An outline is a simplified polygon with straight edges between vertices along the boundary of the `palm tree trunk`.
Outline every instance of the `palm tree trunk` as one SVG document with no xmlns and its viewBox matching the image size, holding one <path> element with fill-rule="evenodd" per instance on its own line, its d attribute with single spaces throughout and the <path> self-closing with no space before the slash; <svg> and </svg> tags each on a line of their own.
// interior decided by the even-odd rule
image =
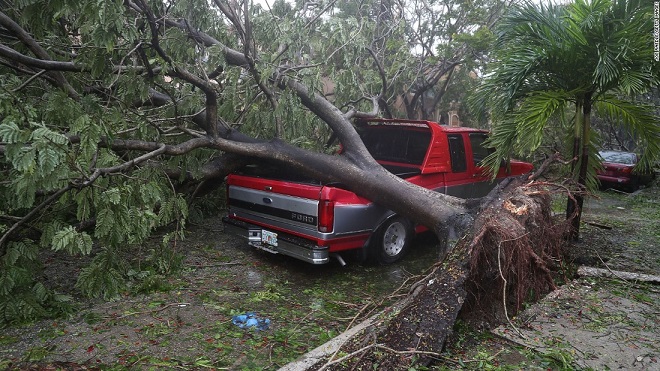
<svg viewBox="0 0 660 371">
<path fill-rule="evenodd" d="M 584 199 L 584 191 L 588 188 L 586 187 L 587 181 L 587 175 L 589 163 L 590 125 L 590 117 L 592 105 L 591 102 L 591 95 L 590 93 L 586 96 L 583 108 L 582 139 L 582 146 L 580 166 L 579 171 L 578 184 L 581 188 L 579 193 L 574 197 L 576 197 L 578 212 L 572 223 L 572 226 L 575 234 L 574 238 L 579 239 L 579 231 Z"/>
<path fill-rule="evenodd" d="M 574 195 L 575 201 L 569 199 L 567 203 L 567 218 L 570 218 L 575 212 L 575 216 L 571 222 L 571 237 L 574 241 L 579 239 L 579 232 L 584 200 L 583 191 L 586 190 L 587 176 L 589 162 L 590 124 L 590 117 L 592 105 L 591 102 L 592 93 L 587 93 L 582 104 L 576 105 L 576 128 L 575 133 L 580 136 L 574 138 L 574 158 L 579 158 L 577 183 L 580 189 L 578 193 Z"/>
<path fill-rule="evenodd" d="M 576 103 L 576 110 L 574 130 L 572 158 L 571 171 L 572 177 L 576 171 L 577 160 L 580 156 L 580 151 L 582 142 L 581 140 L 583 132 L 582 128 L 584 119 L 583 112 L 583 103 L 579 98 Z M 579 213 L 578 207 L 580 209 L 582 204 L 578 205 L 577 199 L 571 199 L 570 196 L 567 200 L 566 213 L 566 218 L 569 219 L 573 217 L 576 211 Z M 576 219 L 573 219 L 572 229 L 570 235 L 570 239 L 577 239 L 579 232 L 579 220 L 578 222 L 577 229 L 574 223 Z"/>
</svg>

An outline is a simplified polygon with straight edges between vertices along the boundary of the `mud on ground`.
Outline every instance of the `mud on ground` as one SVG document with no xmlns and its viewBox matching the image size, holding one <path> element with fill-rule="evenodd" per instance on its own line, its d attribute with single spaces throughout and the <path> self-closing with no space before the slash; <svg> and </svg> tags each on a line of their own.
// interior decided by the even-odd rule
<svg viewBox="0 0 660 371">
<path fill-rule="evenodd" d="M 555 352 L 576 368 L 593 369 L 660 370 L 660 286 L 623 279 L 602 279 L 590 277 L 580 277 L 552 293 L 520 315 L 515 322 L 519 324 L 519 333 L 510 325 L 499 327 L 495 332 L 511 340 L 541 353 Z M 641 190 L 632 195 L 617 193 L 611 190 L 589 201 L 585 207 L 583 239 L 574 245 L 572 254 L 579 263 L 598 267 L 614 272 L 619 271 L 660 275 L 660 200 L 658 187 Z"/>
</svg>

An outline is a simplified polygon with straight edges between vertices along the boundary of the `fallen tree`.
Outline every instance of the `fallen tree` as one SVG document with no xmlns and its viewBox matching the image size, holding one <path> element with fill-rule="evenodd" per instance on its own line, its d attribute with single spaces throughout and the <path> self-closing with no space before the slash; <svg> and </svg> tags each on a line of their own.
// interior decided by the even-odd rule
<svg viewBox="0 0 660 371">
<path fill-rule="evenodd" d="M 3 272 L 0 299 L 6 323 L 40 311 L 50 302 L 62 298 L 48 293 L 40 283 L 35 283 L 29 265 L 36 263 L 38 247 L 90 255 L 95 244 L 99 247 L 92 264 L 81 271 L 77 286 L 86 295 L 112 297 L 120 290 L 120 279 L 128 269 L 120 253 L 139 244 L 157 227 L 186 221 L 188 204 L 179 191 L 191 179 L 217 182 L 228 172 L 247 163 L 268 159 L 319 180 L 345 184 L 348 189 L 433 230 L 444 242 L 451 227 L 464 235 L 478 214 L 472 237 L 462 239 L 445 262 L 437 265 L 372 342 L 350 351 L 357 361 L 395 369 L 418 362 L 425 363 L 439 353 L 460 309 L 467 304 L 513 300 L 518 307 L 531 287 L 539 293 L 552 287 L 549 258 L 558 258 L 555 244 L 531 249 L 530 240 L 557 241 L 546 228 L 531 229 L 550 219 L 547 198 L 532 185 L 510 184 L 492 194 L 484 207 L 412 185 L 387 172 L 370 156 L 351 122 L 352 118 L 377 115 L 387 94 L 387 77 L 376 54 L 365 45 L 360 62 L 370 61 L 380 67 L 381 89 L 368 92 L 340 108 L 324 95 L 322 63 L 311 65 L 297 53 L 307 47 L 300 39 L 294 52 L 291 44 L 283 43 L 269 54 L 256 51 L 253 23 L 273 18 L 251 18 L 250 8 L 215 0 L 213 4 L 228 22 L 214 28 L 201 12 L 196 13 L 212 32 L 202 31 L 184 16 L 192 9 L 135 1 L 105 3 L 102 13 L 76 1 L 42 9 L 55 24 L 40 24 L 30 17 L 35 5 L 5 7 L 0 11 L 2 75 L 2 146 L 4 174 L 13 181 L 2 184 L 5 227 L 0 238 Z M 283 106 L 305 112 L 301 115 L 338 138 L 343 150 L 340 156 L 310 150 L 280 138 L 289 124 Z M 273 133 L 265 135 L 257 128 L 242 130 L 247 124 L 266 121 L 274 123 Z M 164 245 L 174 244 L 181 235 L 180 230 L 164 238 Z M 304 30 L 316 24 L 323 11 L 307 20 Z M 492 289 L 503 294 L 490 299 L 486 295 Z M 497 276 L 503 279 L 498 287 L 489 287 Z M 498 192 L 510 193 L 503 205 Z M 327 58 L 345 50 L 340 45 Z M 103 23 L 108 17 L 119 21 L 111 24 Z M 383 358 L 376 355 L 376 350 L 385 350 Z M 308 69 L 318 70 L 310 79 Z M 100 34 L 92 27 L 102 25 Z"/>
<path fill-rule="evenodd" d="M 555 279 L 562 277 L 563 250 L 570 230 L 570 220 L 553 217 L 550 204 L 552 195 L 559 187 L 549 183 L 519 178 L 502 185 L 487 197 L 470 232 L 458 241 L 444 260 L 434 265 L 428 274 L 412 286 L 410 294 L 404 300 L 385 311 L 381 318 L 370 320 L 370 325 L 359 334 L 344 343 L 342 348 L 310 366 L 309 359 L 288 368 L 293 369 L 302 365 L 312 370 L 364 368 L 405 369 L 413 366 L 426 365 L 441 357 L 441 352 L 459 314 L 488 318 L 490 323 L 502 323 L 519 310 L 523 302 L 537 299 L 555 289 Z M 340 350 L 344 355 L 338 358 Z"/>
</svg>

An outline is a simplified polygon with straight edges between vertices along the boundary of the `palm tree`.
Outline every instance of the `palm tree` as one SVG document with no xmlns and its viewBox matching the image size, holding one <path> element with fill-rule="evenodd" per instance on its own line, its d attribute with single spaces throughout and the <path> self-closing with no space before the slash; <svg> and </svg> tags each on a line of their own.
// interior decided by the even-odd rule
<svg viewBox="0 0 660 371">
<path fill-rule="evenodd" d="M 653 13 L 652 2 L 645 0 L 575 0 L 573 4 L 563 5 L 524 4 L 512 7 L 496 29 L 495 67 L 488 75 L 472 104 L 490 108 L 493 130 L 491 144 L 497 150 L 485 161 L 495 170 L 503 158 L 536 150 L 541 143 L 544 129 L 549 122 L 560 122 L 572 139 L 573 165 L 570 173 L 581 189 L 596 182 L 589 182 L 590 157 L 594 157 L 594 138 L 591 133 L 591 117 L 593 109 L 616 120 L 640 139 L 645 149 L 639 167 L 648 170 L 660 155 L 660 123 L 655 107 L 632 102 L 634 97 L 647 92 L 660 82 L 660 64 L 653 60 Z M 583 198 L 582 193 L 577 193 L 575 202 L 567 201 L 567 218 L 576 213 L 573 223 L 573 237 L 578 238 Z M 574 113 L 567 118 L 565 114 L 570 108 Z M 597 161 L 591 161 L 591 169 Z"/>
</svg>

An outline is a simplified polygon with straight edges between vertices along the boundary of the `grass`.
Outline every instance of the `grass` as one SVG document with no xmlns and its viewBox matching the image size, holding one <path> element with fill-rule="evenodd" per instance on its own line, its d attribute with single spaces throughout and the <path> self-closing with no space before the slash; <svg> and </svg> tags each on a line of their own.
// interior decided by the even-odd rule
<svg viewBox="0 0 660 371">
<path fill-rule="evenodd" d="M 353 290 L 354 286 L 364 282 L 364 275 L 371 272 L 355 274 L 337 275 L 330 280 L 321 278 L 314 279 L 303 288 L 289 280 L 270 277 L 258 265 L 253 276 L 262 277 L 239 286 L 233 283 L 237 280 L 230 273 L 224 272 L 202 280 L 195 278 L 196 285 L 205 289 L 193 290 L 194 300 L 215 316 L 223 319 L 201 325 L 190 318 L 176 318 L 180 314 L 185 317 L 186 308 L 166 308 L 178 299 L 177 295 L 188 282 L 171 280 L 172 290 L 166 292 L 158 291 L 151 293 L 146 300 L 140 300 L 132 305 L 124 306 L 116 315 L 104 318 L 93 312 L 82 315 L 84 322 L 96 326 L 99 333 L 122 327 L 133 333 L 130 338 L 115 343 L 114 362 L 102 361 L 102 365 L 115 370 L 130 366 L 149 367 L 166 367 L 174 362 L 181 369 L 226 368 L 248 370 L 262 370 L 275 369 L 295 359 L 308 350 L 329 340 L 341 332 L 365 306 L 372 302 L 371 297 L 378 286 L 374 284 L 361 284 L 361 290 Z M 268 316 L 274 325 L 267 331 L 257 331 L 253 329 L 241 329 L 232 324 L 231 316 L 253 310 L 260 316 Z M 174 339 L 187 347 L 186 356 L 165 360 L 150 355 L 146 347 L 166 346 L 169 341 Z M 217 284 L 225 278 L 232 283 L 227 285 Z M 194 330 L 195 322 L 200 327 Z M 94 350 L 105 351 L 99 347 Z"/>
</svg>

